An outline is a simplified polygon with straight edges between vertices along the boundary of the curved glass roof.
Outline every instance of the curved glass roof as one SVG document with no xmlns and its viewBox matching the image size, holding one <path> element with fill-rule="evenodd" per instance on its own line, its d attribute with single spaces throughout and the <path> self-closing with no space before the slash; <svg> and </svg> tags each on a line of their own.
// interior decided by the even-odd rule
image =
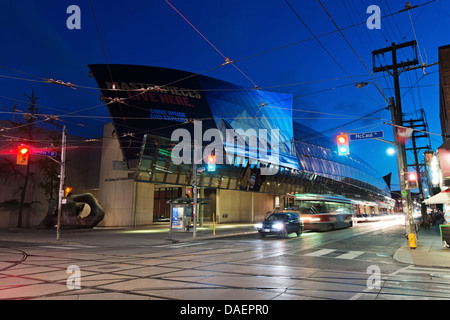
<svg viewBox="0 0 450 320">
<path fill-rule="evenodd" d="M 222 131 L 227 129 L 242 130 L 246 132 L 257 132 L 265 128 L 268 132 L 263 141 L 262 135 L 257 136 L 258 143 L 262 141 L 268 146 L 268 152 L 278 142 L 279 164 L 285 172 L 299 171 L 341 182 L 383 195 L 390 196 L 389 189 L 380 175 L 366 163 L 353 154 L 346 156 L 338 156 L 336 145 L 323 135 L 293 119 L 293 95 L 246 88 L 227 82 L 209 77 L 178 70 L 146 66 L 145 65 L 89 65 L 102 92 L 113 121 L 125 159 L 128 161 L 137 159 L 144 134 L 152 134 L 159 137 L 170 137 L 175 128 L 186 128 L 195 134 L 192 120 L 202 120 L 202 131 L 214 127 Z M 248 157 L 261 154 L 261 144 L 256 148 L 246 145 Z M 273 130 L 278 130 L 280 139 L 276 140 L 276 134 L 272 134 Z M 114 87 L 110 80 L 112 74 L 115 80 Z"/>
<path fill-rule="evenodd" d="M 378 173 L 365 162 L 355 155 L 339 156 L 337 152 L 337 148 L 335 144 L 318 132 L 295 121 L 294 120 L 293 124 L 296 153 L 300 170 L 310 172 L 335 180 L 355 185 L 362 188 L 381 193 L 390 197 L 390 192 L 387 185 Z"/>
<path fill-rule="evenodd" d="M 251 128 L 280 129 L 280 165 L 296 169 L 350 184 L 385 195 L 390 196 L 389 188 L 381 176 L 363 160 L 352 154 L 345 156 L 339 156 L 337 152 L 337 146 L 322 134 L 294 120 L 292 116 L 293 98 L 291 94 L 280 93 L 257 90 L 248 90 L 236 85 L 209 77 L 201 76 L 199 80 L 209 104 L 217 125 L 220 129 L 221 123 L 225 122 L 229 128 L 240 128 L 244 130 Z"/>
</svg>

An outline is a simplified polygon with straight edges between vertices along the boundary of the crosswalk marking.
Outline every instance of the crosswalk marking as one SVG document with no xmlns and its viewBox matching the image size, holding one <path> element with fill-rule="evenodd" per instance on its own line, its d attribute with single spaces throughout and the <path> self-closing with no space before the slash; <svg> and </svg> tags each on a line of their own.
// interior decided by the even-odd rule
<svg viewBox="0 0 450 320">
<path fill-rule="evenodd" d="M 353 259 L 365 253 L 366 252 L 360 251 L 350 251 L 337 257 L 335 258 L 342 259 Z"/>
<path fill-rule="evenodd" d="M 334 249 L 323 249 L 310 253 L 306 254 L 306 256 L 322 256 L 330 253 L 336 250 Z"/>
<path fill-rule="evenodd" d="M 55 249 L 72 250 L 76 249 L 91 248 L 97 248 L 97 246 L 83 245 L 79 244 L 81 245 L 66 245 L 56 246 L 48 245 L 40 246 L 40 248 Z"/>
<path fill-rule="evenodd" d="M 193 246 L 205 244 L 205 242 L 200 242 L 198 243 L 186 243 L 172 244 L 168 244 L 155 246 L 155 247 L 168 248 L 177 248 Z"/>
<path fill-rule="evenodd" d="M 40 246 L 41 248 L 54 249 L 66 249 L 64 250 L 77 249 L 73 247 L 57 246 Z"/>
<path fill-rule="evenodd" d="M 337 256 L 333 256 L 333 258 L 340 259 L 344 259 L 349 260 L 354 259 L 361 255 L 365 253 L 364 251 L 348 251 Z M 337 249 L 322 249 L 306 254 L 305 255 L 305 256 L 318 257 L 326 256 L 332 253 L 338 253 L 342 250 L 337 251 Z"/>
<path fill-rule="evenodd" d="M 448 281 L 449 278 L 450 280 L 450 270 L 445 268 L 422 267 L 410 266 L 409 266 L 409 268 L 402 269 L 401 272 L 404 276 L 414 277 L 418 277 L 429 276 L 431 281 L 432 280 L 436 280 L 440 279 Z"/>
</svg>

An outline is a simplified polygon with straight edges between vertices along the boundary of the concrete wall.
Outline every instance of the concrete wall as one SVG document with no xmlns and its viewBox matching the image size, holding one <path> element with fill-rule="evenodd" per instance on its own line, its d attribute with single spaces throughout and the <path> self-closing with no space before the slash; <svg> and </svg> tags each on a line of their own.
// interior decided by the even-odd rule
<svg viewBox="0 0 450 320">
<path fill-rule="evenodd" d="M 133 172 L 122 167 L 121 164 L 123 157 L 117 138 L 114 134 L 114 129 L 111 123 L 105 125 L 102 150 L 98 200 L 105 212 L 105 216 L 99 226 L 132 226 L 147 225 L 153 223 L 154 188 L 153 184 L 145 183 L 136 183 L 133 179 Z"/>
<path fill-rule="evenodd" d="M 253 222 L 262 220 L 268 215 L 266 214 L 274 209 L 274 196 L 272 195 L 248 192 L 229 190 L 216 190 L 216 214 L 218 223 L 237 222 Z"/>
<path fill-rule="evenodd" d="M 153 223 L 153 218 L 154 196 L 154 184 L 138 182 L 139 183 L 135 183 L 136 192 L 135 197 L 135 222 L 137 226 L 144 225 L 148 225 Z"/>
</svg>

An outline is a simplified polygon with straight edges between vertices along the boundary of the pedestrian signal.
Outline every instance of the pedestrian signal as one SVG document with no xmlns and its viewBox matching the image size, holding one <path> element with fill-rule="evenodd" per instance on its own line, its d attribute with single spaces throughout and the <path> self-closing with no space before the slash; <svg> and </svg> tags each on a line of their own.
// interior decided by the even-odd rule
<svg viewBox="0 0 450 320">
<path fill-rule="evenodd" d="M 407 184 L 410 189 L 412 189 L 418 187 L 417 174 L 414 172 L 408 172 L 407 175 Z"/>
</svg>

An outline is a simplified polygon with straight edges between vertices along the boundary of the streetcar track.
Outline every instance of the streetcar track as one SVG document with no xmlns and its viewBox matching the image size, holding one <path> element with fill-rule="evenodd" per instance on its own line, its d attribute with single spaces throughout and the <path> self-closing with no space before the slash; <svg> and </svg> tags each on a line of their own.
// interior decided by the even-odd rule
<svg viewBox="0 0 450 320">
<path fill-rule="evenodd" d="M 92 294 L 124 294 L 157 299 L 180 300 L 185 291 L 208 290 L 244 290 L 269 292 L 273 294 L 270 299 L 277 299 L 287 295 L 295 298 L 324 299 L 330 300 L 340 298 L 339 294 L 360 297 L 374 295 L 375 299 L 411 297 L 416 298 L 449 299 L 450 294 L 445 293 L 446 286 L 437 287 L 438 281 L 430 275 L 437 270 L 430 270 L 429 279 L 418 274 L 405 275 L 385 274 L 381 276 L 382 285 L 380 289 L 367 290 L 365 285 L 368 276 L 365 272 L 341 271 L 284 265 L 285 274 L 274 274 L 271 264 L 257 263 L 263 259 L 269 259 L 283 255 L 293 255 L 313 247 L 322 246 L 329 241 L 340 241 L 356 237 L 346 234 L 328 241 L 323 241 L 319 244 L 300 248 L 294 246 L 302 240 L 292 239 L 282 241 L 283 245 L 280 249 L 274 245 L 279 242 L 258 241 L 258 246 L 252 241 L 238 248 L 243 251 L 228 249 L 224 247 L 205 250 L 200 247 L 175 248 L 169 252 L 133 253 L 135 254 L 98 252 L 80 257 L 59 255 L 62 251 L 56 251 L 56 254 L 28 254 L 20 249 L 8 248 L 22 254 L 22 258 L 0 270 L 0 275 L 19 278 L 37 280 L 43 283 L 66 285 L 65 280 L 55 280 L 40 278 L 38 272 L 24 276 L 8 275 L 8 269 L 25 261 L 27 257 L 39 258 L 36 260 L 30 259 L 25 262 L 27 267 L 40 266 L 51 267 L 64 273 L 63 263 L 85 265 L 89 273 L 82 281 L 82 289 L 92 290 Z M 78 290 L 66 291 L 25 297 L 30 299 L 84 295 L 88 294 Z M 140 269 L 171 267 L 150 275 L 139 275 Z M 139 287 L 139 280 L 162 281 L 161 286 L 152 287 L 150 282 Z M 261 284 L 250 279 L 250 283 L 239 285 L 239 278 L 260 278 Z M 101 281 L 101 276 L 107 274 L 123 278 L 118 279 L 110 278 L 106 283 Z M 225 261 L 213 261 L 214 257 L 222 257 L 229 254 L 232 259 Z M 234 279 L 231 283 L 214 283 L 222 277 Z M 293 282 L 278 286 L 274 279 L 284 280 L 289 279 Z M 426 286 L 423 292 L 413 292 L 417 286 Z M 266 254 L 266 250 L 271 247 L 280 251 Z M 117 246 L 104 248 L 112 251 L 122 248 Z M 264 285 L 264 279 L 271 279 L 272 285 Z M 268 272 L 257 272 L 259 268 L 267 268 Z M 133 285 L 133 289 L 120 289 L 122 287 Z M 56 261 L 55 265 L 49 265 L 45 261 Z M 179 294 L 164 293 L 164 291 L 173 292 L 184 292 Z M 330 288 L 324 288 L 323 284 L 329 284 Z M 305 276 L 296 274 L 305 271 Z M 82 251 L 82 254 L 89 254 L 89 251 Z M 250 249 L 255 251 L 249 256 Z M 251 268 L 239 271 L 243 267 Z M 222 243 L 229 243 L 222 240 L 218 240 Z M 156 262 L 148 265 L 148 261 Z M 248 254 L 244 259 L 242 254 Z M 311 272 L 318 272 L 314 276 Z M 0 286 L 0 293 L 4 290 Z M 35 245 L 32 249 L 38 249 Z M 442 285 L 442 279 L 438 282 Z"/>
<path fill-rule="evenodd" d="M 174 299 L 171 297 L 165 297 L 158 295 L 136 292 L 149 290 L 153 291 L 174 290 L 217 289 L 233 289 L 256 290 L 269 290 L 273 291 L 280 290 L 288 291 L 288 294 L 293 295 L 295 291 L 301 291 L 310 290 L 320 292 L 359 293 L 363 291 L 353 290 L 313 289 L 309 289 L 285 287 L 260 287 L 238 286 L 212 284 L 207 282 L 201 282 L 189 280 L 180 280 L 180 276 L 176 276 L 177 280 L 170 279 L 172 273 L 187 270 L 197 269 L 200 271 L 206 271 L 201 268 L 176 268 L 179 270 L 164 272 L 151 276 L 133 276 L 127 275 L 128 279 L 114 281 L 114 284 L 128 281 L 132 278 L 137 279 L 149 279 L 170 281 L 179 282 L 186 284 L 204 285 L 206 287 L 188 287 L 184 286 L 180 287 L 167 287 L 137 288 L 133 290 L 126 290 L 110 289 L 99 286 L 89 286 L 85 288 L 94 289 L 104 292 L 130 294 L 166 299 Z M 307 280 L 311 282 L 331 283 L 329 280 L 367 280 L 364 278 L 326 277 L 316 277 L 312 276 L 306 277 L 283 277 L 270 275 L 243 273 L 236 273 L 227 272 L 226 276 L 253 276 L 266 277 L 287 278 L 298 281 Z M 313 298 L 324 298 L 319 295 L 314 295 L 296 294 L 299 296 Z M 201 277 L 204 278 L 224 276 L 223 272 L 221 275 L 205 275 Z M 61 281 L 42 280 L 46 283 L 56 283 L 61 284 Z M 346 282 L 331 282 L 336 285 L 343 284 L 352 285 Z M 399 289 L 396 287 L 390 287 L 385 285 L 383 289 Z M 402 296 L 402 294 L 392 292 L 388 295 Z M 21 276 L 21 278 L 30 279 L 37 279 L 34 277 Z M 402 282 L 412 282 L 423 283 L 423 281 L 409 281 Z M 406 294 L 406 296 L 415 296 L 419 297 L 422 295 L 416 295 Z M 36 297 L 56 296 L 54 295 L 43 295 Z M 442 297 L 439 295 L 433 295 L 433 298 L 437 298 Z M 429 293 L 440 293 L 428 290 Z M 366 294 L 374 294 L 370 292 L 362 292 Z M 389 282 L 389 279 L 382 279 L 386 282 Z M 228 263 L 215 263 L 215 265 L 222 264 Z M 194 278 L 191 276 L 186 276 L 186 278 Z M 407 287 L 402 290 L 409 290 Z M 396 282 L 399 280 L 392 280 L 391 281 Z M 103 274 L 102 271 L 97 274 Z M 163 264 L 159 266 L 165 266 Z"/>
<path fill-rule="evenodd" d="M 9 265 L 2 268 L 0 268 L 0 272 L 11 268 L 18 265 L 22 263 L 27 259 L 27 255 L 26 252 L 23 251 L 18 249 L 2 246 L 0 246 L 3 250 L 10 250 L 14 252 L 16 251 L 20 253 L 18 254 L 21 254 L 21 258 L 16 261 L 13 262 Z M 7 252 L 6 252 L 8 254 L 12 254 Z"/>
</svg>

